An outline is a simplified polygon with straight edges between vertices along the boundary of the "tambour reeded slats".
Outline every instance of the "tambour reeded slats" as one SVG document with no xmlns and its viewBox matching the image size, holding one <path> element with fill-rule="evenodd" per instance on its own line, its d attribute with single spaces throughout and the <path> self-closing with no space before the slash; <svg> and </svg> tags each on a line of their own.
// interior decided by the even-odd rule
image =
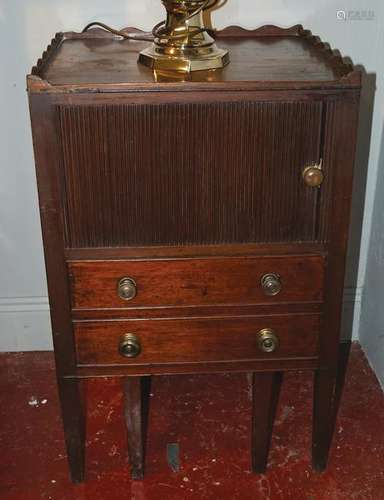
<svg viewBox="0 0 384 500">
<path fill-rule="evenodd" d="M 134 245 L 163 245 L 265 242 L 316 241 L 324 236 L 323 220 L 318 213 L 319 190 L 306 187 L 300 175 L 305 164 L 319 161 L 320 156 L 323 105 L 320 101 L 304 102 L 239 102 L 130 105 L 63 105 L 58 108 L 61 134 L 65 183 L 64 197 L 67 245 L 71 247 L 104 247 Z"/>
</svg>

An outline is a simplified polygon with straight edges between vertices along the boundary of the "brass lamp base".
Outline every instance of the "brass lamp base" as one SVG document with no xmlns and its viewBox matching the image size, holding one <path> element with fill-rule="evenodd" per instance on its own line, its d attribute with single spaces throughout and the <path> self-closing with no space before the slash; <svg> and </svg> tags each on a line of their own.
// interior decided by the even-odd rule
<svg viewBox="0 0 384 500">
<path fill-rule="evenodd" d="M 189 72 L 223 68 L 227 64 L 229 63 L 229 56 L 228 51 L 213 47 L 209 53 L 202 54 L 198 52 L 195 54 L 190 54 L 182 56 L 171 56 L 167 54 L 161 54 L 154 45 L 144 50 L 140 53 L 138 61 L 142 64 L 154 70 L 165 71 L 174 71 L 187 73 Z"/>
<path fill-rule="evenodd" d="M 203 10 L 216 4 L 218 0 L 161 0 L 167 11 L 167 20 L 154 28 L 154 43 L 140 53 L 138 62 L 156 71 L 189 73 L 190 72 L 222 68 L 229 63 L 229 56 L 228 51 L 218 48 L 213 38 L 208 34 L 203 21 Z"/>
</svg>

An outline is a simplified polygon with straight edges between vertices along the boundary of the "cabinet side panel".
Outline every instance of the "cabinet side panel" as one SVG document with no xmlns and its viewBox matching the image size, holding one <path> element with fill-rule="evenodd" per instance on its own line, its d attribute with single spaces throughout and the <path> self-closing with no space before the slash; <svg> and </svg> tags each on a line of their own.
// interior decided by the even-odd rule
<svg viewBox="0 0 384 500">
<path fill-rule="evenodd" d="M 324 154 L 324 165 L 332 174 L 330 181 L 331 188 L 329 192 L 329 196 L 322 199 L 322 211 L 323 237 L 328 239 L 328 256 L 325 277 L 325 300 L 323 332 L 321 336 L 321 359 L 323 366 L 335 369 L 338 362 L 339 342 L 341 330 L 342 305 L 350 213 L 351 207 L 353 172 L 354 168 L 359 104 L 359 98 L 356 96 L 328 103 L 327 108 L 327 117 L 325 133 Z"/>
<path fill-rule="evenodd" d="M 42 228 L 50 307 L 53 341 L 55 350 L 56 366 L 58 375 L 73 375 L 75 370 L 75 351 L 71 317 L 71 312 L 68 277 L 64 253 L 63 211 L 61 207 L 60 194 L 61 189 L 60 156 L 57 129 L 57 117 L 55 113 L 55 109 L 48 96 L 36 95 L 30 95 L 30 110 L 38 187 L 41 223 Z"/>
</svg>

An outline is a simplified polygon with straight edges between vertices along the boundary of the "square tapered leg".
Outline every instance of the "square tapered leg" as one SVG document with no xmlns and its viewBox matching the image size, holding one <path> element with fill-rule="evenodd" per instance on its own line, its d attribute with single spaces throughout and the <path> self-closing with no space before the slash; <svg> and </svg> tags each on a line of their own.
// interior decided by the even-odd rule
<svg viewBox="0 0 384 500">
<path fill-rule="evenodd" d="M 127 436 L 128 452 L 131 470 L 131 475 L 132 479 L 143 479 L 145 463 L 145 451 L 149 405 L 150 377 L 143 377 L 137 376 L 135 377 L 128 377 L 124 378 L 124 395 L 125 417 L 127 432 Z"/>
<path fill-rule="evenodd" d="M 312 463 L 313 469 L 319 472 L 325 470 L 327 465 L 329 452 L 331 445 L 341 396 L 344 384 L 350 349 L 350 342 L 342 342 L 339 348 L 339 361 L 336 369 L 332 370 L 318 370 L 315 372 L 314 387 L 313 422 L 312 449 Z"/>
<path fill-rule="evenodd" d="M 260 373 L 253 373 L 252 388 L 253 401 L 252 420 L 252 471 L 258 473 L 264 473 L 266 469 L 274 419 L 279 396 L 282 379 L 282 372 Z"/>
<path fill-rule="evenodd" d="M 73 483 L 79 483 L 84 480 L 85 470 L 85 421 L 83 403 L 83 399 L 81 396 L 80 386 L 81 382 L 77 379 L 62 378 L 58 377 L 58 389 L 60 400 L 62 415 L 65 439 L 66 448 L 71 479 Z"/>
</svg>

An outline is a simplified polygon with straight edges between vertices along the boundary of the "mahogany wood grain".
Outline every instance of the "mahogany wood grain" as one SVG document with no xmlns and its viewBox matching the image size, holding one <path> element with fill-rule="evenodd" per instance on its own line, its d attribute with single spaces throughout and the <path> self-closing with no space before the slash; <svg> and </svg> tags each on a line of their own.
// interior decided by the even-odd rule
<svg viewBox="0 0 384 500">
<path fill-rule="evenodd" d="M 357 127 L 359 108 L 359 99 L 352 100 L 341 100 L 328 104 L 327 119 L 325 126 L 325 160 L 333 173 L 331 180 L 332 186 L 332 195 L 327 204 L 321 207 L 321 216 L 329 220 L 327 224 L 330 229 L 328 240 L 329 253 L 327 259 L 324 288 L 325 300 L 324 332 L 321 345 L 322 357 L 325 367 L 331 366 L 335 372 L 339 361 L 339 345 L 341 333 L 341 326 L 347 247 L 352 194 L 352 186 L 355 156 Z"/>
<path fill-rule="evenodd" d="M 318 337 L 320 322 L 320 315 L 299 315 L 294 315 L 225 319 L 214 318 L 179 320 L 156 320 L 138 321 L 132 320 L 118 321 L 78 322 L 74 323 L 78 365 L 116 364 L 137 365 L 157 363 L 179 363 L 217 361 L 228 361 L 301 357 L 316 357 L 318 352 Z M 141 345 L 141 353 L 135 358 L 126 358 L 118 353 L 119 342 L 122 334 L 131 333 L 137 336 Z M 280 344 L 274 353 L 264 353 L 258 348 L 257 333 L 264 328 L 271 328 L 276 331 Z"/>
<path fill-rule="evenodd" d="M 155 77 L 150 69 L 136 63 L 139 51 L 148 46 L 151 42 L 132 41 L 122 40 L 99 29 L 94 29 L 85 34 L 72 33 L 58 34 L 29 79 L 29 87 L 35 91 L 68 91 L 71 87 L 80 90 L 94 91 L 98 88 L 107 91 L 123 88 L 128 89 L 165 89 L 170 86 L 174 90 L 181 91 L 200 84 L 201 88 L 224 88 L 240 82 L 244 86 L 249 82 L 256 87 L 306 88 L 358 87 L 360 83 L 359 72 L 355 73 L 352 65 L 310 32 L 298 25 L 286 30 L 273 26 L 265 26 L 253 31 L 247 31 L 237 27 L 232 27 L 218 33 L 218 42 L 220 46 L 229 50 L 231 63 L 221 71 L 196 72 L 183 77 L 158 73 Z"/>
<path fill-rule="evenodd" d="M 125 421 L 127 432 L 127 436 L 128 452 L 131 470 L 131 478 L 135 480 L 142 479 L 144 475 L 146 438 L 148 418 L 150 377 L 125 377 L 123 380 L 124 404 Z"/>
<path fill-rule="evenodd" d="M 324 262 L 323 257 L 315 255 L 299 257 L 291 256 L 270 256 L 231 258 L 159 260 L 151 261 L 73 261 L 68 264 L 71 278 L 73 307 L 77 309 L 86 308 L 133 308 L 145 306 L 180 306 L 234 304 L 273 304 L 295 302 L 321 302 L 323 290 Z M 282 292 L 274 296 L 267 296 L 262 288 L 261 279 L 266 273 L 274 273 L 281 277 Z M 129 277 L 135 281 L 137 286 L 137 295 L 129 301 L 120 298 L 117 291 L 118 282 L 123 277 Z"/>
<path fill-rule="evenodd" d="M 326 248 L 324 244 L 316 243 L 301 242 L 299 243 L 284 243 L 254 244 L 210 245 L 173 246 L 117 247 L 79 248 L 72 249 L 66 247 L 65 254 L 68 260 L 115 260 L 136 259 L 140 260 L 153 259 L 170 259 L 184 257 L 194 258 L 207 257 L 213 258 L 229 256 L 229 257 L 242 256 L 290 255 L 303 256 L 307 254 L 320 254 L 325 256 Z"/>
<path fill-rule="evenodd" d="M 321 368 L 315 372 L 314 387 L 313 410 L 312 454 L 312 464 L 314 469 L 320 472 L 326 468 L 338 411 L 344 383 L 351 343 L 350 341 L 344 341 L 340 343 L 339 350 L 338 364 L 335 375 L 334 370 Z"/>
<path fill-rule="evenodd" d="M 274 387 L 272 371 L 310 369 L 316 371 L 313 446 L 313 464 L 316 469 L 325 468 L 341 389 L 339 347 L 344 273 L 361 74 L 359 70 L 300 25 L 286 30 L 268 25 L 252 32 L 232 27 L 218 34 L 218 44 L 229 48 L 233 62 L 223 71 L 193 74 L 189 81 L 162 75 L 156 79 L 151 71 L 136 64 L 137 52 L 149 42 L 123 42 L 97 29 L 85 34 L 59 33 L 28 78 L 32 123 L 58 383 L 69 462 L 73 481 L 81 481 L 84 475 L 84 427 L 78 378 L 237 371 L 265 372 L 270 389 Z M 282 263 L 282 272 L 292 272 L 282 294 L 265 302 L 254 287 L 260 276 L 253 273 L 263 262 Z M 260 433 L 253 437 L 259 451 L 254 457 L 255 468 L 261 470 L 268 450 L 273 390 L 258 395 L 263 404 L 253 410 Z M 115 268 L 141 270 L 137 305 L 116 305 Z M 267 326 L 276 328 L 281 338 L 280 350 L 270 356 L 259 352 L 254 341 L 257 330 Z M 144 352 L 134 360 L 123 359 L 116 352 L 120 335 L 132 330 L 141 338 Z M 325 180 L 320 190 L 308 189 L 301 181 L 301 171 L 306 163 L 323 160 Z M 290 289 L 294 277 L 301 276 L 302 288 Z M 68 270 L 74 268 L 75 282 L 70 287 Z M 151 288 L 150 274 L 156 279 L 157 291 Z"/>
<path fill-rule="evenodd" d="M 262 359 L 246 360 L 239 360 L 235 363 L 231 361 L 200 362 L 190 363 L 171 363 L 144 365 L 123 365 L 119 364 L 111 365 L 78 366 L 75 377 L 82 379 L 98 377 L 104 378 L 113 377 L 124 377 L 128 375 L 165 375 L 217 373 L 261 372 L 282 371 L 313 370 L 317 369 L 319 365 L 319 361 L 317 357 L 295 357 L 291 358 Z"/>
<path fill-rule="evenodd" d="M 67 247 L 100 247 L 154 245 L 176 245 L 263 242 L 317 241 L 317 207 L 320 190 L 307 187 L 302 178 L 302 171 L 308 164 L 319 163 L 323 102 L 250 102 L 197 103 L 192 101 L 181 104 L 135 105 L 75 105 L 58 107 L 63 155 L 66 237 Z"/>
<path fill-rule="evenodd" d="M 195 104 L 242 103 L 256 102 L 265 103 L 271 102 L 282 103 L 290 102 L 294 103 L 331 101 L 341 99 L 347 99 L 353 96 L 358 97 L 360 92 L 356 89 L 331 90 L 327 89 L 305 90 L 287 89 L 265 89 L 261 90 L 247 89 L 243 83 L 234 89 L 225 89 L 218 91 L 213 89 L 199 90 L 198 86 L 194 86 L 189 90 L 181 93 L 178 89 L 163 91 L 148 90 L 144 92 L 137 91 L 97 92 L 90 92 L 66 93 L 60 92 L 49 94 L 49 98 L 54 106 L 68 106 L 77 105 L 81 106 L 110 105 L 149 105 L 195 103 Z"/>
<path fill-rule="evenodd" d="M 80 382 L 73 378 L 64 378 L 75 374 L 75 349 L 71 317 L 69 288 L 64 253 L 64 236 L 60 198 L 60 158 L 55 123 L 55 114 L 49 100 L 39 95 L 30 96 L 30 107 L 32 126 L 41 223 L 44 242 L 44 252 L 47 271 L 47 280 L 49 296 L 50 312 L 57 376 L 57 381 L 64 431 L 65 442 L 71 479 L 75 483 L 83 482 L 85 467 L 85 421 L 81 394 Z"/>
<path fill-rule="evenodd" d="M 325 279 L 325 301 L 323 331 L 320 340 L 320 354 L 321 362 L 320 369 L 315 373 L 314 400 L 313 443 L 312 441 L 313 465 L 317 470 L 323 470 L 326 466 L 340 399 L 337 395 L 340 390 L 341 383 L 339 374 L 345 361 L 340 360 L 340 346 L 343 294 L 345 274 L 346 254 L 351 206 L 352 188 L 358 114 L 358 99 L 353 103 L 341 100 L 328 105 L 325 141 L 326 162 L 334 166 L 332 197 L 322 211 L 322 216 L 330 220 L 329 253 Z"/>
<path fill-rule="evenodd" d="M 280 371 L 269 373 L 252 373 L 252 403 L 253 407 L 252 416 L 252 470 L 257 473 L 265 473 L 267 465 L 268 456 L 276 410 L 282 381 L 284 374 Z"/>
<path fill-rule="evenodd" d="M 72 310 L 72 317 L 74 321 L 105 319 L 161 319 L 159 318 L 169 319 L 217 317 L 243 317 L 259 315 L 271 315 L 301 313 L 319 313 L 323 312 L 324 304 L 319 302 L 308 302 L 288 303 L 281 302 L 273 304 L 261 304 L 217 305 L 183 306 L 179 307 L 169 306 L 121 308 L 76 309 Z"/>
<path fill-rule="evenodd" d="M 75 367 L 74 360 L 74 344 L 71 320 L 71 313 L 69 283 L 64 254 L 64 232 L 62 210 L 60 199 L 61 186 L 60 157 L 58 138 L 55 125 L 55 111 L 48 100 L 42 95 L 34 95 L 29 97 L 37 180 L 41 222 L 44 244 L 44 253 L 46 266 L 53 342 L 55 350 L 55 362 L 60 375 L 71 375 Z"/>
<path fill-rule="evenodd" d="M 86 421 L 84 411 L 84 397 L 81 385 L 83 384 L 79 379 L 71 378 L 59 377 L 58 384 L 61 412 L 63 423 L 66 449 L 71 479 L 75 483 L 80 483 L 84 480 L 85 474 L 85 450 L 86 428 Z"/>
</svg>

